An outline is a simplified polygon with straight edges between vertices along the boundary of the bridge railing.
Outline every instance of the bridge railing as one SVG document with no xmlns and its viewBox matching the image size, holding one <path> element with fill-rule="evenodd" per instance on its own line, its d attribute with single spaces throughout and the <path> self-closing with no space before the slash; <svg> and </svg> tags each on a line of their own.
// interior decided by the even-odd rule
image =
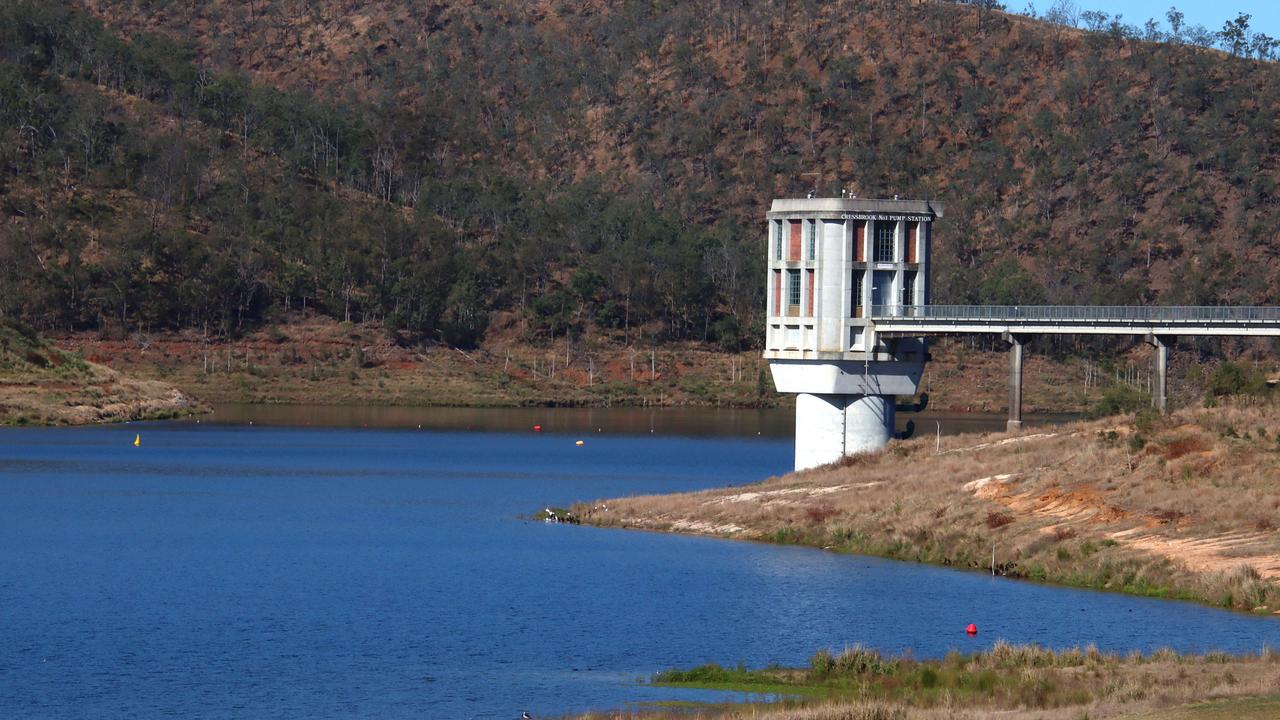
<svg viewBox="0 0 1280 720">
<path fill-rule="evenodd" d="M 1209 323 L 1280 323 L 1280 307 L 1250 306 L 1070 306 L 1027 305 L 876 305 L 871 307 L 871 318 L 888 320 L 905 319 L 918 319 L 931 321 L 998 322 L 1010 321 L 1015 323 L 1034 322 L 1062 323 L 1083 322 L 1127 323 L 1143 324 L 1152 323 L 1186 324 Z"/>
</svg>

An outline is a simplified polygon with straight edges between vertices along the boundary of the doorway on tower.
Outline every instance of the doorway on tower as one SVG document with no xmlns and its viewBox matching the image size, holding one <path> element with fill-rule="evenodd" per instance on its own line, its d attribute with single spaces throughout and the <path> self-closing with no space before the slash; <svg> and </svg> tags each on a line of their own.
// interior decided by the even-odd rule
<svg viewBox="0 0 1280 720">
<path fill-rule="evenodd" d="M 894 289 L 895 271 L 874 271 L 871 296 L 872 313 L 884 312 L 888 309 L 884 307 L 896 302 Z"/>
</svg>

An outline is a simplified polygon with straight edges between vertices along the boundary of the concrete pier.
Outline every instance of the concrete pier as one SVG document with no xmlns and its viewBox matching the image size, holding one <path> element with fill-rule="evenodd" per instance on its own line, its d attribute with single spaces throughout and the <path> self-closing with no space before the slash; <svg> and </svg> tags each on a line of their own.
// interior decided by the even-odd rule
<svg viewBox="0 0 1280 720">
<path fill-rule="evenodd" d="M 799 393 L 797 397 L 794 466 L 796 470 L 809 469 L 837 461 L 846 455 L 877 450 L 883 447 L 894 434 L 895 404 L 894 397 L 851 395 Z"/>
<path fill-rule="evenodd" d="M 1020 429 L 1022 425 L 1022 388 L 1023 366 L 1023 347 L 1026 339 L 1012 333 L 1005 333 L 1003 338 L 1010 346 L 1010 389 L 1009 412 L 1007 423 L 1007 431 L 1012 432 Z"/>
<path fill-rule="evenodd" d="M 1169 346 L 1173 344 L 1174 338 L 1164 337 L 1156 335 L 1149 335 L 1146 339 L 1147 343 L 1152 345 L 1155 349 L 1155 365 L 1152 389 L 1152 406 L 1161 413 L 1167 412 L 1167 378 L 1168 352 Z"/>
</svg>

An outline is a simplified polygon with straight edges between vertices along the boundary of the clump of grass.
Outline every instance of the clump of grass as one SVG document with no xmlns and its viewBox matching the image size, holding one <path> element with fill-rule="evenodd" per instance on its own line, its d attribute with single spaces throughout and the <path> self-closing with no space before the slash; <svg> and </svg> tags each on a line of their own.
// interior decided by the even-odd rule
<svg viewBox="0 0 1280 720">
<path fill-rule="evenodd" d="M 668 669 L 655 674 L 652 679 L 654 684 L 675 685 L 684 685 L 704 687 L 713 686 L 772 686 L 782 684 L 778 677 L 770 672 L 748 670 L 742 664 L 728 669 L 716 663 L 709 663 L 688 670 Z"/>
<path fill-rule="evenodd" d="M 884 660 L 877 651 L 856 646 L 851 648 L 847 648 L 834 658 L 834 665 L 831 675 L 844 677 L 891 674 L 896 668 L 896 663 Z"/>
</svg>

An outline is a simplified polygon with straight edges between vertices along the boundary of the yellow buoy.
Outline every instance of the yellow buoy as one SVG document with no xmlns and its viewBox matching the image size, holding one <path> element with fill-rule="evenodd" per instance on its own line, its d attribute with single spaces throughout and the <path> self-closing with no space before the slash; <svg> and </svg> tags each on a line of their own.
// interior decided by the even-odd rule
<svg viewBox="0 0 1280 720">
<path fill-rule="evenodd" d="M 577 446 L 582 446 L 584 445 L 584 441 L 583 440 L 579 440 L 575 442 Z"/>
<path fill-rule="evenodd" d="M 133 443 L 135 447 L 141 446 L 140 445 L 140 434 L 136 434 L 135 439 Z"/>
</svg>

